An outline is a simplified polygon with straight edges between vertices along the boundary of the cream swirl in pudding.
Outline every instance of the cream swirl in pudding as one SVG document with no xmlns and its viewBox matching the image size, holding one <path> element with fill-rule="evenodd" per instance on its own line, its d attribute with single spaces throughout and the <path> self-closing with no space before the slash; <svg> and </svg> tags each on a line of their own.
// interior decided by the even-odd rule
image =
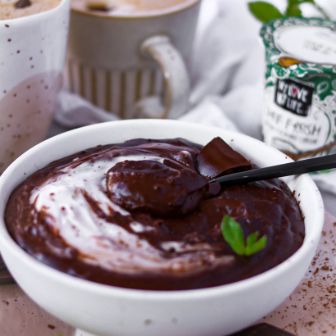
<svg viewBox="0 0 336 336">
<path fill-rule="evenodd" d="M 214 258 L 212 247 L 205 243 L 191 245 L 182 242 L 168 241 L 162 242 L 159 249 L 155 248 L 148 242 L 137 235 L 144 233 L 149 233 L 154 230 L 153 226 L 136 220 L 127 209 L 123 208 L 110 199 L 105 179 L 109 171 L 114 169 L 119 163 L 144 162 L 151 162 L 153 167 L 157 164 L 163 165 L 167 159 L 158 155 L 152 155 L 135 151 L 127 155 L 116 150 L 113 156 L 105 157 L 105 150 L 102 150 L 94 165 L 85 157 L 74 161 L 69 165 L 62 168 L 54 179 L 49 180 L 31 192 L 30 200 L 38 217 L 45 217 L 51 229 L 63 238 L 65 243 L 80 252 L 82 261 L 112 271 L 131 274 L 141 272 L 158 273 L 158 274 L 175 272 L 179 274 L 182 268 L 184 273 L 197 272 L 201 269 L 203 260 L 213 260 L 214 266 L 231 260 L 230 255 L 219 259 Z M 127 229 L 106 219 L 114 216 L 129 221 Z M 165 259 L 163 253 L 173 249 L 177 252 L 176 258 Z M 183 151 L 175 154 L 190 160 L 189 152 Z M 117 185 L 119 193 L 126 193 L 125 188 Z M 154 185 L 145 185 L 149 189 L 155 187 Z M 197 254 L 197 258 L 189 252 L 192 251 Z M 146 165 L 142 172 L 150 168 Z M 158 211 L 162 211 L 159 204 Z M 166 196 L 162 201 L 164 204 Z M 133 193 L 132 197 L 136 197 Z"/>
<path fill-rule="evenodd" d="M 208 287 L 232 282 L 258 274 L 280 263 L 297 250 L 302 243 L 304 235 L 304 224 L 298 204 L 285 184 L 277 180 L 230 187 L 221 189 L 218 185 L 208 187 L 208 178 L 219 174 L 251 168 L 250 163 L 219 139 L 212 145 L 203 148 L 184 139 L 162 140 L 150 140 L 136 139 L 120 144 L 102 146 L 84 151 L 50 164 L 31 176 L 18 187 L 11 196 L 6 209 L 6 223 L 11 234 L 22 248 L 39 260 L 69 274 L 102 283 L 131 288 L 156 289 L 187 289 Z M 226 213 L 238 220 L 246 233 L 258 231 L 268 236 L 268 244 L 264 250 L 248 259 L 237 256 L 225 242 L 220 231 L 221 220 Z M 221 153 L 221 158 L 213 160 L 212 149 L 217 146 Z"/>
</svg>

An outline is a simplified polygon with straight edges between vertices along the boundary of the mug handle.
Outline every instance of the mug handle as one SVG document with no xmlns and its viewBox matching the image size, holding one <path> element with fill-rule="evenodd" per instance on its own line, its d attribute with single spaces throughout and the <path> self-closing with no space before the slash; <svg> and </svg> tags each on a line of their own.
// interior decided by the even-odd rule
<svg viewBox="0 0 336 336">
<path fill-rule="evenodd" d="M 176 119 L 186 112 L 189 104 L 190 86 L 190 78 L 184 61 L 179 51 L 172 44 L 168 36 L 162 35 L 157 35 L 149 38 L 144 41 L 141 46 L 141 51 L 143 55 L 152 59 L 158 64 L 163 74 L 165 86 L 163 100 L 161 107 L 163 104 L 163 110 L 161 118 L 169 118 Z M 148 113 L 148 115 L 153 114 L 153 111 Z M 155 108 L 152 103 L 152 108 Z M 147 109 L 144 105 L 143 108 Z"/>
</svg>

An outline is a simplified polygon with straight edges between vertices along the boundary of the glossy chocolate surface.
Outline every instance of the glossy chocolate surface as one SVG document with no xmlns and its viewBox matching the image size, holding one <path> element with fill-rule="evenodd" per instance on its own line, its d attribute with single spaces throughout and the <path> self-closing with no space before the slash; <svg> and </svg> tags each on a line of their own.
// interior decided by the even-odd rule
<svg viewBox="0 0 336 336">
<path fill-rule="evenodd" d="M 27 178 L 12 194 L 6 207 L 6 223 L 11 235 L 24 250 L 43 263 L 74 276 L 106 284 L 129 288 L 161 290 L 175 290 L 205 288 L 235 282 L 261 273 L 279 264 L 293 254 L 302 244 L 304 237 L 304 222 L 298 204 L 287 186 L 279 180 L 274 180 L 222 188 L 213 184 L 208 190 L 207 179 L 224 173 L 250 169 L 252 164 L 216 137 L 208 146 L 202 147 L 183 139 L 159 140 L 134 139 L 123 143 L 92 148 L 52 163 Z M 223 239 L 220 228 L 223 215 L 230 215 L 240 223 L 246 235 L 257 231 L 268 236 L 267 248 L 250 257 L 238 257 Z"/>
</svg>

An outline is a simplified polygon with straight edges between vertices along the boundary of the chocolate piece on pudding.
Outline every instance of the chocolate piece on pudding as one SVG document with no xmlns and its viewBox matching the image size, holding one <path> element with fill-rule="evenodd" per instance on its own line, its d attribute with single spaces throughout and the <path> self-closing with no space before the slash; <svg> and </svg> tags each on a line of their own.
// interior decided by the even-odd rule
<svg viewBox="0 0 336 336">
<path fill-rule="evenodd" d="M 294 336 L 294 335 L 271 325 L 264 323 L 262 324 L 256 325 L 249 328 L 243 331 L 236 333 L 230 336 Z"/>
<path fill-rule="evenodd" d="M 211 287 L 230 283 L 251 277 L 270 269 L 288 258 L 302 245 L 305 231 L 303 218 L 296 200 L 287 186 L 279 180 L 273 180 L 226 187 L 213 194 L 203 191 L 207 178 L 198 174 L 199 159 L 206 157 L 210 147 L 202 153 L 202 147 L 183 139 L 155 140 L 135 139 L 122 143 L 96 147 L 72 155 L 50 164 L 30 176 L 14 190 L 6 206 L 5 221 L 11 235 L 25 251 L 45 264 L 74 276 L 105 284 L 127 288 L 158 290 L 181 290 Z M 221 233 L 221 222 L 225 215 L 233 217 L 240 225 L 246 237 L 256 232 L 267 236 L 267 244 L 263 250 L 249 257 L 238 256 L 226 242 Z M 206 161 L 207 170 L 218 170 L 247 167 L 249 163 L 217 141 L 212 142 L 228 155 L 218 156 L 213 169 L 211 160 Z"/>
<path fill-rule="evenodd" d="M 251 169 L 251 163 L 239 153 L 235 151 L 219 137 L 216 137 L 203 148 L 198 156 L 197 160 L 198 164 L 198 169 L 201 174 L 210 178 L 214 178 L 220 175 L 225 174 Z"/>
<path fill-rule="evenodd" d="M 120 162 L 115 165 L 108 171 L 106 179 L 108 193 L 112 201 L 125 209 L 132 211 L 143 211 L 160 216 L 175 216 L 184 215 L 194 210 L 198 205 L 202 199 L 208 183 L 206 178 L 200 175 L 194 170 L 176 161 L 169 159 L 164 159 L 160 161 L 146 160 Z"/>
</svg>

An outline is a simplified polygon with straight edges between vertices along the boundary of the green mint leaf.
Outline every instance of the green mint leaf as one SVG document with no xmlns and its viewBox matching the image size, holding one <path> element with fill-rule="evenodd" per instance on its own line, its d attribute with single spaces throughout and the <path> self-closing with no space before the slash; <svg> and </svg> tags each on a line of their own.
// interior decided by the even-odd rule
<svg viewBox="0 0 336 336">
<path fill-rule="evenodd" d="M 221 228 L 222 234 L 225 240 L 236 254 L 241 256 L 245 255 L 245 249 L 244 234 L 240 224 L 231 217 L 227 215 L 224 217 L 222 221 Z"/>
<path fill-rule="evenodd" d="M 287 6 L 290 7 L 288 6 L 298 5 L 300 2 L 300 0 L 288 0 L 288 2 Z"/>
<path fill-rule="evenodd" d="M 267 236 L 264 236 L 259 239 L 261 233 L 257 232 L 253 233 L 248 236 L 245 243 L 244 233 L 242 229 L 240 224 L 233 218 L 227 215 L 226 214 L 223 218 L 221 225 L 221 231 L 225 241 L 226 241 L 235 253 L 240 256 L 250 256 L 260 251 L 266 247 L 267 243 Z"/>
<path fill-rule="evenodd" d="M 259 239 L 260 240 L 255 241 L 251 244 L 246 246 L 245 253 L 246 256 L 250 256 L 259 252 L 265 248 L 267 244 L 267 238 L 264 234 L 264 236 Z M 259 234 L 258 232 L 255 233 L 251 235 L 257 235 L 258 238 Z M 249 240 L 250 235 L 247 240 Z"/>
<path fill-rule="evenodd" d="M 298 17 L 302 17 L 302 12 L 299 6 L 299 4 L 291 4 L 293 5 L 288 5 L 288 6 L 285 13 L 287 15 L 285 16 Z"/>
<path fill-rule="evenodd" d="M 272 20 L 277 19 L 284 17 L 284 16 L 277 7 L 267 2 L 263 1 L 254 1 L 256 2 L 251 2 L 248 4 L 250 12 L 260 21 L 263 23 L 267 23 L 267 22 Z"/>
<path fill-rule="evenodd" d="M 260 235 L 259 232 L 254 232 L 256 233 L 251 234 L 247 237 L 246 244 L 247 246 L 245 247 L 249 248 L 249 247 L 254 245 L 258 239 Z"/>
</svg>

